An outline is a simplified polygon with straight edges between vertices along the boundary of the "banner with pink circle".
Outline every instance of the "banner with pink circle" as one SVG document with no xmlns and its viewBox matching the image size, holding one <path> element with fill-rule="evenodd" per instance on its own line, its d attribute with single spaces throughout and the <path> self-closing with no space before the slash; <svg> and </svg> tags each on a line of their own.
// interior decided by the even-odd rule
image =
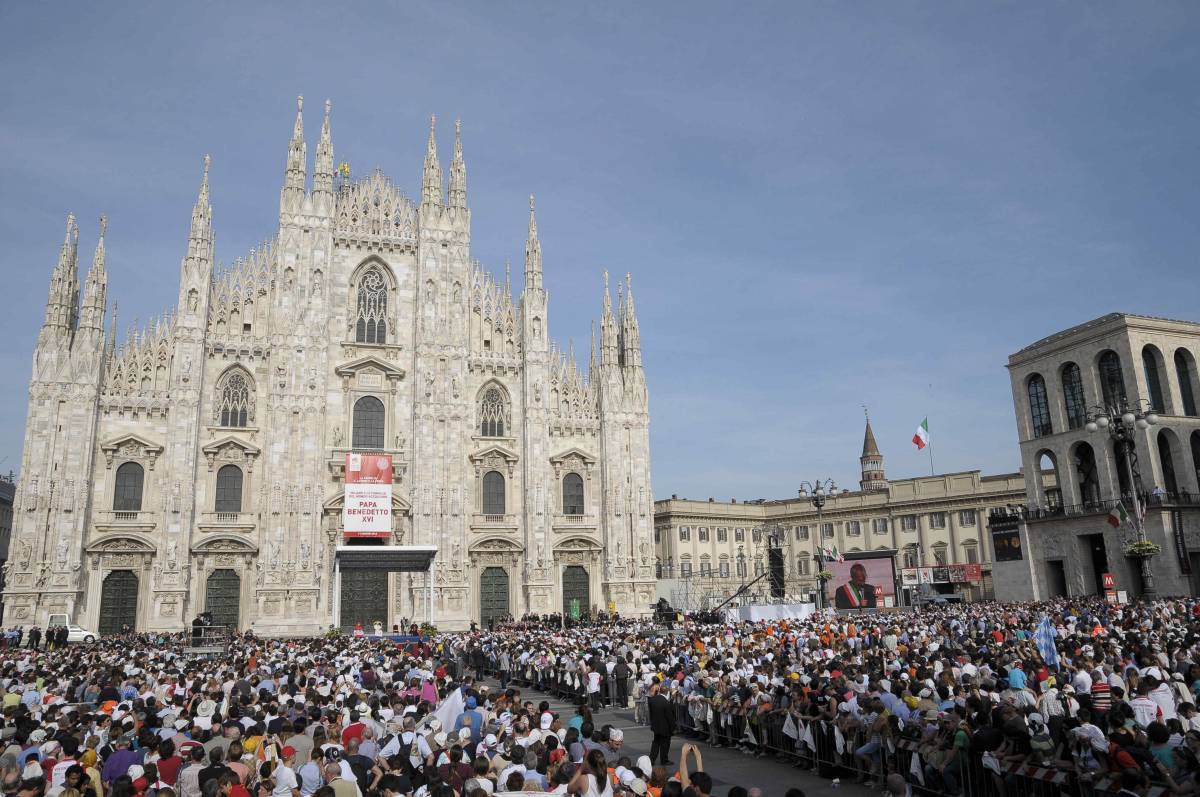
<svg viewBox="0 0 1200 797">
<path fill-rule="evenodd" d="M 389 538 L 392 534 L 392 456 L 385 454 L 352 453 L 346 453 L 344 503 L 342 516 L 344 536 L 350 538 Z"/>
</svg>

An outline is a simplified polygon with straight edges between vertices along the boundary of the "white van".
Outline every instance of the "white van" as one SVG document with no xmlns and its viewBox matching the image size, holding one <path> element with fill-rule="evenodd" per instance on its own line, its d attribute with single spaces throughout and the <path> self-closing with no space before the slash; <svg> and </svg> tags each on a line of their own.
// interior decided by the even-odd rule
<svg viewBox="0 0 1200 797">
<path fill-rule="evenodd" d="M 97 633 L 72 623 L 68 622 L 67 614 L 61 613 L 59 614 L 50 614 L 47 623 L 46 628 L 53 627 L 67 626 L 68 630 L 68 643 L 94 643 L 98 637 Z"/>
</svg>

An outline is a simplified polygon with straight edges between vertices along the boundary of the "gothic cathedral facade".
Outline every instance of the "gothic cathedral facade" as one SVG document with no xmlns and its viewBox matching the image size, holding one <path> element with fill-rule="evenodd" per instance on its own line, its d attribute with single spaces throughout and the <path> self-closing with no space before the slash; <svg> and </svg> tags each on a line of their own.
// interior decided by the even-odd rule
<svg viewBox="0 0 1200 797">
<path fill-rule="evenodd" d="M 115 312 L 107 313 L 104 225 L 81 293 L 77 269 L 78 228 L 69 218 L 34 356 L 24 447 L 4 599 L 6 619 L 24 625 L 44 623 L 52 613 L 107 634 L 127 624 L 145 630 L 180 630 L 195 614 L 210 610 L 217 622 L 266 634 L 307 634 L 354 622 L 393 624 L 430 617 L 443 630 L 512 615 L 613 608 L 625 614 L 645 614 L 655 595 L 647 397 L 638 324 L 627 279 L 614 311 L 606 274 L 598 348 L 594 338 L 587 376 L 549 337 L 548 298 L 532 198 L 520 298 L 472 259 L 465 168 L 458 125 L 447 191 L 431 126 L 418 203 L 379 172 L 354 179 L 334 162 L 327 102 L 309 188 L 302 105 L 299 101 L 273 238 L 227 267 L 216 267 L 207 163 L 191 222 L 175 310 L 117 340 Z M 339 571 L 346 454 L 355 450 L 390 454 L 393 464 L 392 545 L 437 547 L 429 572 Z"/>
</svg>

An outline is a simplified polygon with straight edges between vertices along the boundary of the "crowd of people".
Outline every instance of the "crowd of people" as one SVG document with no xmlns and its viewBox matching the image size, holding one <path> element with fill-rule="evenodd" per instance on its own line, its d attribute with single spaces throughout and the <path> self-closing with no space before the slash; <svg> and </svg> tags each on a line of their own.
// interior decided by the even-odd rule
<svg viewBox="0 0 1200 797">
<path fill-rule="evenodd" d="M 539 617 L 410 643 L 351 636 L 277 641 L 235 634 L 220 656 L 188 657 L 189 634 L 140 636 L 46 649 L 28 644 L 0 650 L 3 713 L 0 728 L 0 783 L 7 797 L 484 797 L 543 792 L 601 797 L 800 796 L 802 774 L 785 766 L 755 768 L 757 782 L 706 770 L 699 742 L 782 758 L 825 777 L 854 777 L 892 794 L 1021 792 L 1009 765 L 1027 763 L 1073 773 L 1073 784 L 1106 782 L 1143 795 L 1150 783 L 1179 794 L 1196 791 L 1200 745 L 1200 602 L 1174 599 L 1122 607 L 1084 598 L 1047 603 L 946 605 L 917 611 L 736 624 L 689 618 L 670 629 L 646 620 L 608 618 L 566 628 Z M 603 715 L 601 705 L 625 706 L 650 729 L 647 749 L 629 749 L 617 718 Z M 551 711 L 551 694 L 574 702 L 570 712 Z M 896 750 L 909 750 L 908 766 L 897 767 Z"/>
</svg>

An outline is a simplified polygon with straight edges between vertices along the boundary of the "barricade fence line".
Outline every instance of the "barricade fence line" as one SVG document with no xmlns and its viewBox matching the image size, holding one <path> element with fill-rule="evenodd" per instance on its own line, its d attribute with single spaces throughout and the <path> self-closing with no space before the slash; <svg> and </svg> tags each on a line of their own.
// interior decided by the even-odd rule
<svg viewBox="0 0 1200 797">
<path fill-rule="evenodd" d="M 958 751 L 947 743 L 915 738 L 889 730 L 872 735 L 860 725 L 846 732 L 837 722 L 823 717 L 802 717 L 786 709 L 759 711 L 676 695 L 671 699 L 676 711 L 677 735 L 723 747 L 738 748 L 749 755 L 770 756 L 826 779 L 855 778 L 881 784 L 889 774 L 900 773 L 920 797 L 1057 797 L 1098 797 L 1119 791 L 1118 777 L 1104 770 L 1081 777 L 1067 761 L 1041 767 L 1024 761 L 1001 761 L 974 751 Z M 513 664 L 505 671 L 497 660 L 478 652 L 470 661 L 462 660 L 479 676 L 495 677 L 505 687 L 512 685 L 544 692 L 576 705 L 633 709 L 634 722 L 648 726 L 647 695 L 641 681 L 631 676 L 622 683 L 611 675 L 601 679 L 599 692 L 589 694 L 583 674 L 565 666 L 543 668 Z M 1146 797 L 1167 797 L 1169 790 L 1159 783 L 1152 783 Z"/>
</svg>

